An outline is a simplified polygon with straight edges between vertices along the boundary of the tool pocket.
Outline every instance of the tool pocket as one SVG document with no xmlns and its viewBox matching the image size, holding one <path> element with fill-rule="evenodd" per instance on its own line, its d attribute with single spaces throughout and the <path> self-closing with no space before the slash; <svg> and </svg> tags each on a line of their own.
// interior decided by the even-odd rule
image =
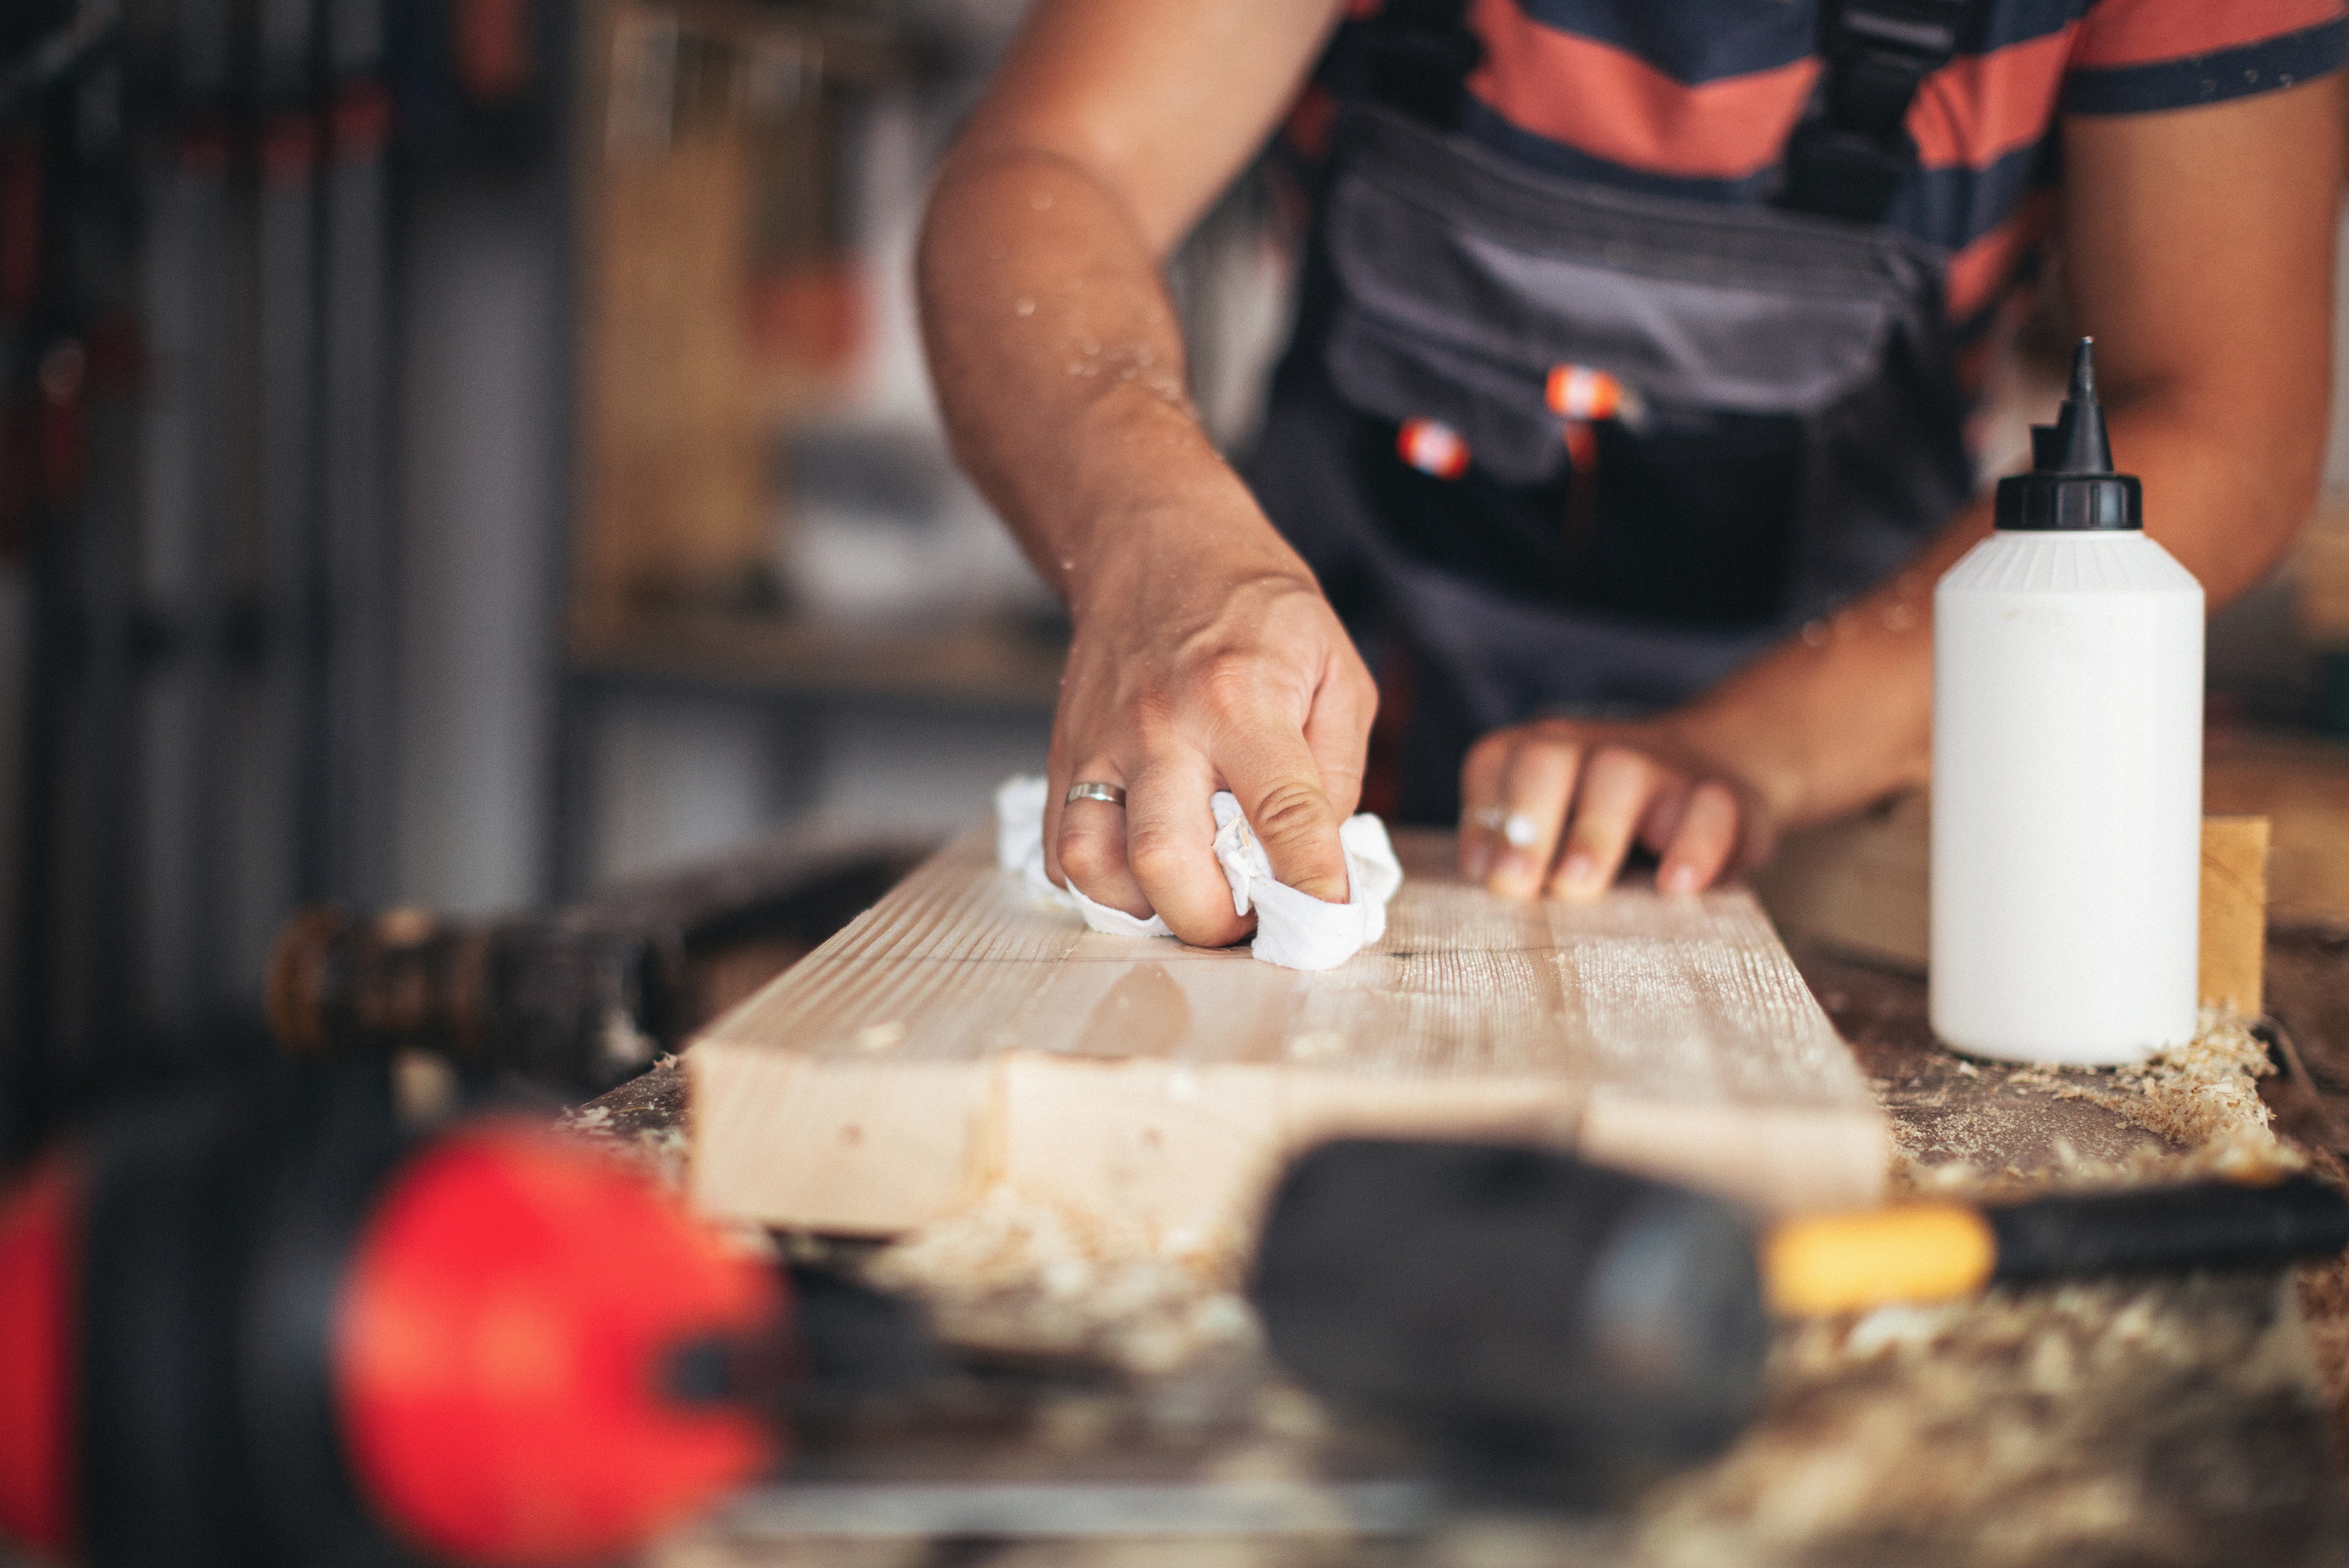
<svg viewBox="0 0 2349 1568">
<path fill-rule="evenodd" d="M 1378 109 L 1355 109 L 1345 119 L 1323 228 L 1338 297 L 1324 350 L 1333 387 L 1357 416 L 1357 438 L 1386 531 L 1413 552 L 1524 597 L 1671 625 L 1744 627 L 1783 617 L 1804 578 L 1840 578 L 1838 557 L 1887 555 L 1842 530 L 1895 528 L 1906 545 L 1944 519 L 1970 485 L 1941 321 L 1942 252 L 1887 229 L 1759 207 L 1732 207 L 1621 193 L 1518 167 L 1467 141 Z"/>
</svg>

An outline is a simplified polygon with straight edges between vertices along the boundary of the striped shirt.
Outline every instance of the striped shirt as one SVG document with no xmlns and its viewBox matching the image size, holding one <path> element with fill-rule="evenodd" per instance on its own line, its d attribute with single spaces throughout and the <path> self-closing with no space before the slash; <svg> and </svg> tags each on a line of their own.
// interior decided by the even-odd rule
<svg viewBox="0 0 2349 1568">
<path fill-rule="evenodd" d="M 2112 115 L 2188 107 L 2285 87 L 2339 68 L 2349 50 L 2343 0 L 1987 0 L 1954 58 L 1922 82 L 1906 120 L 1920 156 L 1887 210 L 1886 224 L 1950 250 L 1946 309 L 1961 341 L 1980 337 L 2052 226 L 2058 170 L 2054 128 L 2058 114 Z M 1777 190 L 1783 149 L 1818 85 L 1820 0 L 1468 0 L 1464 19 L 1484 52 L 1468 80 L 1462 129 L 1475 141 L 1531 166 L 1618 188 L 1729 204 L 1761 204 Z M 1351 95 L 1344 28 L 1290 130 L 1307 152 L 1326 128 L 1331 96 Z M 1355 0 L 1356 17 L 1376 10 L 1375 0 Z"/>
</svg>

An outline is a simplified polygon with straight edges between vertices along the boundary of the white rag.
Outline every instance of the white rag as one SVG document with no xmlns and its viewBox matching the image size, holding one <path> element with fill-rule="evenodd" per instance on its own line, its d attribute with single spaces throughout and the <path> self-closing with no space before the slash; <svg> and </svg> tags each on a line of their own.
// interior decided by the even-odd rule
<svg viewBox="0 0 2349 1568">
<path fill-rule="evenodd" d="M 1339 830 L 1349 873 L 1349 901 L 1328 904 L 1275 880 L 1265 853 L 1230 792 L 1217 792 L 1209 803 L 1217 828 L 1212 848 L 1231 888 L 1236 914 L 1257 913 L 1254 958 L 1299 971 L 1334 968 L 1385 934 L 1386 904 L 1402 882 L 1402 873 L 1380 818 L 1371 813 L 1355 814 Z M 1174 935 L 1159 916 L 1144 920 L 1096 902 L 1077 888 L 1055 885 L 1048 878 L 1041 839 L 1047 781 L 1026 774 L 1008 780 L 996 793 L 999 865 L 1019 873 L 1035 895 L 1080 913 L 1091 929 L 1116 935 L 1170 937 Z"/>
</svg>

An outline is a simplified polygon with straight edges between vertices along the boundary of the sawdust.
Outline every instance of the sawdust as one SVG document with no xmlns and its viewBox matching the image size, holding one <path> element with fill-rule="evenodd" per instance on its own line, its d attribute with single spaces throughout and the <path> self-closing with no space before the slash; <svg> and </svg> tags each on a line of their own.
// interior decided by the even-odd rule
<svg viewBox="0 0 2349 1568">
<path fill-rule="evenodd" d="M 871 1284 L 920 1296 L 941 1335 L 957 1343 L 1007 1353 L 1084 1356 L 1143 1376 L 1169 1373 L 1205 1353 L 1253 1353 L 1261 1340 L 1256 1319 L 1237 1289 L 1243 1262 L 1236 1248 L 1202 1246 L 1181 1251 L 1131 1233 L 1107 1216 L 1054 1206 L 1004 1183 L 964 1209 L 906 1236 L 875 1255 L 864 1267 Z"/>
<path fill-rule="evenodd" d="M 1639 1507 L 1635 1561 L 1658 1566 L 1878 1562 L 1992 1568 L 2051 1562 L 2187 1562 L 2280 1559 L 2254 1544 L 2288 1545 L 2332 1518 L 2321 1464 L 2275 1465 L 2276 1443 L 2313 1440 L 2325 1423 L 2299 1320 L 2273 1279 L 2205 1279 L 2083 1284 L 1930 1308 L 1888 1307 L 1862 1317 L 1815 1321 L 1785 1332 L 1774 1352 L 1767 1415 L 1720 1462 L 1656 1488 Z"/>
<path fill-rule="evenodd" d="M 2301 1321 L 2275 1279 L 2198 1277 L 1993 1293 L 1978 1300 L 1812 1321 L 1783 1330 L 1773 1353 L 1765 1418 L 1720 1462 L 1657 1488 L 1640 1507 L 1631 1561 L 1653 1565 L 1892 1562 L 1998 1568 L 2037 1562 L 2297 1561 L 2341 1521 L 2320 1457 L 2327 1417 Z M 2029 1172 L 1926 1161 L 1920 1147 L 1897 1149 L 1895 1188 L 1998 1198 L 2069 1189 L 2293 1171 L 2306 1162 L 2276 1136 L 2256 1083 L 2275 1069 L 2242 1018 L 2206 1012 L 2194 1042 L 2138 1065 L 2099 1073 L 2025 1068 L 2007 1080 L 2032 1093 L 2095 1102 L 2159 1137 L 2166 1146 L 2115 1161 L 2087 1160 L 2058 1138 L 2053 1167 Z M 2278 1464 L 2277 1448 L 2288 1440 L 2300 1462 Z"/>
<path fill-rule="evenodd" d="M 1933 1162 L 1902 1138 L 1903 1126 L 1895 1124 L 1894 1190 L 1998 1200 L 2065 1190 L 2219 1177 L 2256 1182 L 2306 1168 L 2306 1156 L 2277 1136 L 2257 1081 L 2277 1072 L 2266 1048 L 2250 1031 L 2250 1020 L 2222 1010 L 2205 1008 L 2194 1040 L 2135 1064 L 2099 1071 L 2030 1066 L 2004 1069 L 2006 1084 L 2020 1091 L 2098 1105 L 2156 1137 L 2167 1147 L 2141 1149 L 2118 1161 L 2085 1157 L 2061 1137 L 2053 1141 L 2054 1164 L 2041 1169 L 1987 1171 L 1965 1162 Z"/>
<path fill-rule="evenodd" d="M 668 1193 L 681 1195 L 687 1188 L 691 1143 L 683 1118 L 683 1067 L 677 1056 L 665 1054 L 643 1075 L 596 1102 L 571 1108 L 555 1118 L 556 1130 L 583 1140 L 634 1166 Z"/>
<path fill-rule="evenodd" d="M 2057 1097 L 2084 1099 L 2114 1110 L 2180 1148 L 2182 1152 L 2165 1161 L 2156 1155 L 2145 1167 L 2122 1167 L 2121 1173 L 2132 1179 L 2219 1175 L 2240 1180 L 2278 1175 L 2303 1168 L 2306 1160 L 2276 1138 L 2267 1108 L 2258 1094 L 2257 1080 L 2277 1072 L 2265 1045 L 2251 1034 L 2248 1020 L 2232 1013 L 2205 1008 L 2195 1040 L 2138 1064 L 2112 1069 L 2108 1082 L 2058 1077 L 2043 1069 L 2024 1069 L 2013 1081 L 2042 1087 Z"/>
</svg>

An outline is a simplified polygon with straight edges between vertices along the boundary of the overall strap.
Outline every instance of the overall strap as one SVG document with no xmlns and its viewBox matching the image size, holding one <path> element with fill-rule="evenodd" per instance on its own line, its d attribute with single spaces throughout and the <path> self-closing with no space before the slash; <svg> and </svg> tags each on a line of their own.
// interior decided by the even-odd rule
<svg viewBox="0 0 2349 1568">
<path fill-rule="evenodd" d="M 1917 166 L 1918 150 L 1905 128 L 1907 112 L 1924 79 L 1951 61 L 1983 6 L 1979 0 L 1825 0 L 1821 18 L 1822 81 L 1810 113 L 1797 126 L 1786 150 L 1786 184 L 1776 205 L 1787 209 L 1867 222 L 1881 222 L 1899 181 Z"/>
<path fill-rule="evenodd" d="M 1465 80 L 1483 57 L 1482 44 L 1465 24 L 1466 0 L 1386 0 L 1361 27 L 1362 47 L 1369 93 L 1374 101 L 1442 130 L 1458 129 Z"/>
</svg>

